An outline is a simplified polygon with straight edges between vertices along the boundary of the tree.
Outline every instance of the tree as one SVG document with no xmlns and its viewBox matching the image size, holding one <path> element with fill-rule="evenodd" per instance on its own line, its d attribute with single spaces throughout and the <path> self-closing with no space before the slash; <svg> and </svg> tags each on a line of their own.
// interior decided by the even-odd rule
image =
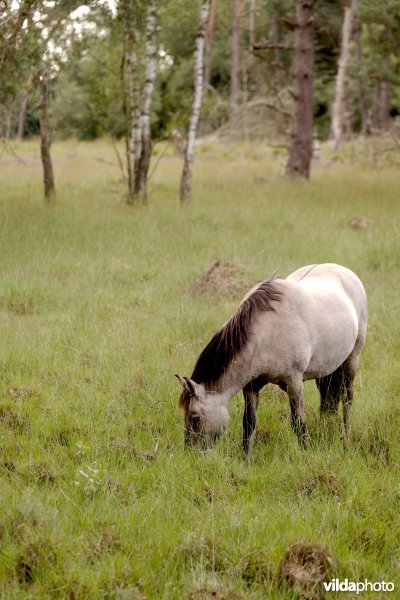
<svg viewBox="0 0 400 600">
<path fill-rule="evenodd" d="M 147 181 L 152 149 L 151 132 L 151 107 L 156 75 L 156 11 L 155 2 L 150 0 L 147 8 L 146 41 L 146 77 L 143 95 L 144 95 L 142 112 L 141 117 L 141 133 L 142 137 L 138 162 L 137 176 L 135 176 L 135 193 L 140 194 L 143 204 L 147 204 Z"/>
<path fill-rule="evenodd" d="M 124 128 L 127 172 L 128 176 L 128 195 L 127 204 L 133 204 L 136 196 L 136 186 L 139 160 L 141 151 L 140 94 L 139 72 L 137 52 L 137 36 L 136 32 L 137 22 L 137 15 L 134 11 L 133 5 L 130 1 L 122 0 L 119 6 L 119 10 L 122 15 L 123 27 L 123 54 L 120 73 L 122 85 L 122 103 L 124 118 Z"/>
<path fill-rule="evenodd" d="M 49 93 L 47 80 L 45 72 L 43 71 L 40 77 L 40 123 L 41 145 L 41 157 L 43 170 L 44 196 L 45 202 L 49 204 L 55 202 L 56 196 L 53 169 L 50 151 L 51 143 L 51 132 L 48 114 L 48 99 Z"/>
<path fill-rule="evenodd" d="M 286 175 L 290 178 L 298 177 L 309 178 L 313 146 L 313 72 L 315 55 L 314 32 L 314 0 L 296 0 L 296 16 L 294 54 L 292 70 L 294 84 L 292 125 L 291 130 L 291 140 L 286 168 Z"/>
<path fill-rule="evenodd" d="M 363 129 L 368 129 L 374 133 L 379 133 L 388 129 L 391 123 L 391 111 L 398 112 L 398 102 L 393 106 L 394 95 L 392 91 L 399 86 L 399 50 L 398 41 L 400 34 L 400 0 L 359 0 L 356 20 L 358 25 L 356 38 L 357 50 L 356 63 L 352 65 L 352 77 L 358 83 L 360 112 L 364 122 Z"/>
<path fill-rule="evenodd" d="M 31 22 L 31 18 L 35 10 L 41 4 L 39 0 L 21 0 L 18 2 L 7 0 L 3 0 L 0 10 L 0 26 L 2 33 L 2 37 L 0 43 L 0 104 L 5 105 L 12 99 L 13 99 L 18 88 L 18 82 L 29 64 L 30 59 L 29 54 L 29 48 L 31 37 L 31 28 L 27 26 Z"/>
<path fill-rule="evenodd" d="M 239 108 L 240 92 L 240 44 L 241 24 L 244 6 L 244 0 L 234 0 L 233 24 L 232 31 L 231 71 L 230 82 L 230 103 L 231 119 L 235 117 Z"/>
<path fill-rule="evenodd" d="M 151 131 L 151 107 L 156 78 L 157 51 L 156 40 L 156 4 L 154 0 L 150 0 L 147 4 L 146 13 L 146 37 L 144 57 L 145 69 L 145 82 L 142 90 L 140 84 L 140 67 L 138 54 L 140 25 L 144 15 L 144 3 L 133 4 L 131 0 L 121 0 L 119 10 L 123 23 L 123 58 L 121 68 L 124 119 L 125 123 L 125 141 L 128 176 L 128 203 L 132 205 L 139 196 L 143 204 L 147 204 L 147 186 L 148 174 L 152 150 Z"/>
<path fill-rule="evenodd" d="M 20 108 L 18 120 L 18 126 L 17 133 L 16 137 L 17 141 L 21 142 L 24 136 L 26 115 L 28 105 L 29 95 L 29 91 L 32 85 L 33 81 L 32 73 L 29 74 L 26 86 L 26 90 L 24 90 L 20 105 Z"/>
<path fill-rule="evenodd" d="M 212 43 L 215 29 L 217 13 L 217 0 L 211 0 L 210 13 L 206 30 L 205 41 L 205 56 L 204 79 L 204 91 L 207 91 L 209 89 L 211 76 L 211 59 Z"/>
<path fill-rule="evenodd" d="M 342 136 L 343 122 L 345 102 L 345 94 L 347 70 L 350 54 L 350 44 L 352 29 L 353 16 L 356 9 L 357 0 L 352 0 L 350 5 L 345 6 L 344 11 L 341 46 L 337 75 L 336 79 L 335 94 L 332 111 L 331 125 L 329 139 L 330 144 L 334 149 L 338 149 Z"/>
<path fill-rule="evenodd" d="M 66 37 L 72 34 L 66 30 L 71 13 L 82 3 L 77 0 L 62 0 L 58 3 L 47 5 L 43 3 L 42 10 L 32 27 L 36 35 L 36 60 L 33 68 L 36 70 L 36 81 L 38 82 L 40 99 L 39 108 L 40 133 L 41 141 L 41 156 L 43 172 L 44 190 L 44 201 L 49 204 L 55 201 L 56 195 L 53 169 L 50 150 L 52 139 L 48 108 L 49 104 L 49 85 L 50 75 L 57 62 L 50 49 L 51 44 L 57 39 L 57 43 L 66 42 Z"/>
<path fill-rule="evenodd" d="M 200 22 L 195 44 L 194 59 L 194 80 L 195 90 L 186 148 L 185 151 L 184 166 L 181 180 L 180 193 L 180 199 L 181 203 L 188 203 L 191 199 L 191 184 L 194 156 L 194 148 L 196 135 L 200 114 L 203 90 L 203 80 L 204 46 L 205 34 L 209 13 L 209 4 L 207 0 L 203 0 L 200 16 Z"/>
</svg>

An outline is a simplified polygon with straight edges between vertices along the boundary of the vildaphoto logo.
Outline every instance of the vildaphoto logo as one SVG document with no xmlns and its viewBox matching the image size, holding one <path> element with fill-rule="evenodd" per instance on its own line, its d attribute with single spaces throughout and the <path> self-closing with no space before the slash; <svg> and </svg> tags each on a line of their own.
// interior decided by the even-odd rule
<svg viewBox="0 0 400 600">
<path fill-rule="evenodd" d="M 338 579 L 333 579 L 329 582 L 324 582 L 325 592 L 355 592 L 357 595 L 366 591 L 383 592 L 390 592 L 394 591 L 395 587 L 393 583 L 384 581 L 376 582 L 370 582 L 366 579 L 358 582 L 350 581 L 347 578 L 342 581 Z"/>
</svg>

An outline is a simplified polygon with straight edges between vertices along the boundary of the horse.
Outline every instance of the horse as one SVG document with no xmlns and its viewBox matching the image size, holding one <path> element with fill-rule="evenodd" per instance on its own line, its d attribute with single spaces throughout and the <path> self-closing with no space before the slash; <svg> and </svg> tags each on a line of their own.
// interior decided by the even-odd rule
<svg viewBox="0 0 400 600">
<path fill-rule="evenodd" d="M 227 429 L 229 418 L 228 407 L 233 397 L 242 389 L 244 398 L 243 433 L 243 450 L 248 455 L 256 423 L 256 412 L 259 402 L 259 392 L 268 383 L 276 384 L 288 394 L 291 416 L 291 425 L 301 445 L 305 448 L 307 436 L 303 403 L 303 381 L 314 379 L 319 390 L 321 415 L 336 411 L 342 399 L 345 436 L 349 437 L 349 418 L 353 397 L 353 382 L 358 370 L 360 354 L 365 342 L 367 323 L 367 298 L 362 282 L 350 269 L 333 263 L 309 265 L 298 269 L 284 279 L 272 277 L 254 286 L 243 299 L 235 313 L 214 336 L 199 356 L 190 378 L 176 375 L 183 388 L 179 400 L 179 406 L 184 410 L 185 444 L 193 447 L 202 442 L 208 444 L 215 440 Z"/>
</svg>

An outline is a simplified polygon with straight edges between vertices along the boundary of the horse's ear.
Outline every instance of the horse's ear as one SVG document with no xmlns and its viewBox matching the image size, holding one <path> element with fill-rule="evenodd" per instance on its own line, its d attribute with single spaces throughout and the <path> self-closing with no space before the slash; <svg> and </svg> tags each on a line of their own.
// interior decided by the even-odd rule
<svg viewBox="0 0 400 600">
<path fill-rule="evenodd" d="M 180 397 L 179 402 L 180 407 L 185 408 L 189 404 L 190 400 L 195 394 L 195 386 L 194 382 L 190 379 L 186 377 L 176 374 L 177 379 L 181 384 L 183 388 L 183 391 Z"/>
<path fill-rule="evenodd" d="M 185 378 L 178 374 L 175 374 L 175 376 L 181 384 L 184 389 L 186 387 L 186 383 Z"/>
<path fill-rule="evenodd" d="M 190 378 L 186 377 L 176 374 L 176 378 L 178 379 L 182 386 L 184 390 L 192 395 L 195 395 L 195 384 Z"/>
</svg>

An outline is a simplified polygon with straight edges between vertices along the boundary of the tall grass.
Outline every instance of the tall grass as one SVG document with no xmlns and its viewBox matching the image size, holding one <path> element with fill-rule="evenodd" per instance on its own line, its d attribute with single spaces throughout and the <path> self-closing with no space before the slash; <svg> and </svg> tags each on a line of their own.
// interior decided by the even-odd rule
<svg viewBox="0 0 400 600">
<path fill-rule="evenodd" d="M 398 590 L 400 561 L 400 527 L 399 432 L 400 428 L 399 215 L 399 174 L 395 168 L 370 169 L 360 164 L 316 165 L 311 183 L 289 183 L 281 178 L 282 166 L 264 146 L 202 146 L 196 159 L 193 204 L 182 211 L 177 204 L 180 160 L 167 152 L 150 181 L 150 206 L 131 209 L 124 202 L 124 190 L 113 154 L 106 142 L 87 144 L 69 142 L 54 146 L 58 206 L 46 210 L 41 199 L 41 175 L 36 146 L 26 143 L 19 149 L 24 165 L 2 156 L 0 191 L 0 496 L 0 595 L 5 598 L 290 598 L 290 592 L 276 588 L 276 570 L 287 546 L 298 540 L 316 541 L 328 547 L 337 560 L 336 571 L 340 578 L 394 581 Z M 232 402 L 230 431 L 212 451 L 197 454 L 183 450 L 183 420 L 176 407 L 179 389 L 173 373 L 189 375 L 199 351 L 241 300 L 192 296 L 188 287 L 193 277 L 218 258 L 244 263 L 249 282 L 261 281 L 277 267 L 283 277 L 301 265 L 332 261 L 351 267 L 364 282 L 369 300 L 369 330 L 356 387 L 351 441 L 347 448 L 340 439 L 338 423 L 319 424 L 317 391 L 313 382 L 305 383 L 305 408 L 312 445 L 306 453 L 300 449 L 290 429 L 287 397 L 271 387 L 262 392 L 257 435 L 251 458 L 245 463 L 240 452 L 242 399 Z M 346 224 L 355 215 L 369 218 L 374 225 L 360 231 Z"/>
</svg>

